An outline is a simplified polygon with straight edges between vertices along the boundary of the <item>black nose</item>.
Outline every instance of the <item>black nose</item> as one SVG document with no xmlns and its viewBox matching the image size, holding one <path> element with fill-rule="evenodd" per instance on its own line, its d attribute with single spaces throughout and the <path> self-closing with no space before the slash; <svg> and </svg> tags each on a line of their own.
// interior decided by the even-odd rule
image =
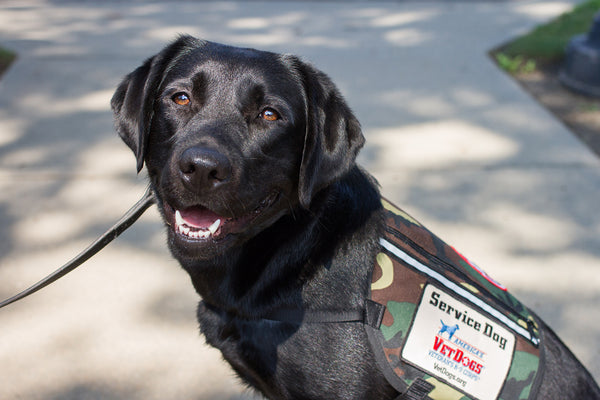
<svg viewBox="0 0 600 400">
<path fill-rule="evenodd" d="M 186 149 L 182 154 L 179 162 L 179 166 L 183 183 L 189 189 L 196 192 L 215 188 L 229 181 L 231 177 L 231 164 L 228 158 L 218 151 L 210 148 L 196 146 Z"/>
</svg>

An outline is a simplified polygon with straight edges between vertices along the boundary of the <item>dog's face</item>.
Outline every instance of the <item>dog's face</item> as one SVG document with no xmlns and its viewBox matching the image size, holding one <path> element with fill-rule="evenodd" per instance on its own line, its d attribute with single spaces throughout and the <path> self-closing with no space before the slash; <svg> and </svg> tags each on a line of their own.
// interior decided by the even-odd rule
<svg viewBox="0 0 600 400">
<path fill-rule="evenodd" d="M 329 79 L 323 74 L 294 57 L 248 49 L 237 48 L 181 37 L 127 76 L 116 91 L 111 104 L 116 117 L 118 133 L 137 156 L 139 170 L 146 164 L 155 194 L 168 231 L 170 247 L 177 259 L 208 259 L 224 253 L 232 246 L 240 245 L 298 206 L 308 208 L 314 195 L 349 170 L 364 140 L 358 123 Z"/>
</svg>

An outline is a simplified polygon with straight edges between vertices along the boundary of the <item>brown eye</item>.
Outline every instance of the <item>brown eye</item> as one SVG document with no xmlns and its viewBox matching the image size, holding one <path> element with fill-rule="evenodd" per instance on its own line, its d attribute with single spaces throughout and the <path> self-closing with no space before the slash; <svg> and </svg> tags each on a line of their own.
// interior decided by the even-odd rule
<svg viewBox="0 0 600 400">
<path fill-rule="evenodd" d="M 267 109 L 263 110 L 259 116 L 263 119 L 267 121 L 275 121 L 279 119 L 280 117 L 278 113 L 274 110 L 270 108 L 265 108 Z"/>
<path fill-rule="evenodd" d="M 176 93 L 172 98 L 173 101 L 177 104 L 181 106 L 184 106 L 189 104 L 191 100 L 190 99 L 187 94 L 183 93 Z"/>
</svg>

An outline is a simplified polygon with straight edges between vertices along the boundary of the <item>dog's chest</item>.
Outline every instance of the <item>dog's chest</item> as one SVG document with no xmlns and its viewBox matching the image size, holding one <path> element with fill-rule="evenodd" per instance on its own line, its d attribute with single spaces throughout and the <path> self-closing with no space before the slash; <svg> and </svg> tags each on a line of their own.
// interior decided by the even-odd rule
<svg viewBox="0 0 600 400">
<path fill-rule="evenodd" d="M 300 325 L 266 320 L 250 321 L 231 319 L 224 320 L 223 316 L 207 311 L 198 313 L 202 331 L 209 344 L 219 349 L 227 361 L 246 382 L 258 389 L 269 398 L 278 399 L 363 399 L 373 395 L 377 398 L 387 398 L 395 393 L 394 389 L 386 383 L 385 378 L 377 369 L 364 328 L 359 324 L 306 324 Z"/>
</svg>

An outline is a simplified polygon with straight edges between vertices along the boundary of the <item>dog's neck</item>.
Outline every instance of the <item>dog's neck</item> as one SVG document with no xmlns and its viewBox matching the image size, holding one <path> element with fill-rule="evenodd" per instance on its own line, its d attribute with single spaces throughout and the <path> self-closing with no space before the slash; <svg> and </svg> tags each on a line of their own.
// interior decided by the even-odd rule
<svg viewBox="0 0 600 400">
<path fill-rule="evenodd" d="M 372 254 L 375 250 L 379 216 L 380 203 L 378 192 L 373 184 L 363 185 L 356 184 L 356 180 L 370 180 L 356 167 L 352 172 L 343 179 L 319 193 L 308 211 L 299 207 L 241 246 L 224 255 L 208 261 L 202 261 L 202 265 L 182 265 L 190 275 L 195 288 L 205 302 L 211 306 L 243 318 L 253 319 L 260 318 L 278 308 L 327 309 L 353 308 L 362 307 L 361 303 L 372 264 Z M 352 237 L 374 237 L 373 246 L 358 257 L 335 246 L 341 237 L 347 237 L 348 248 L 352 247 Z M 329 294 L 332 285 L 355 290 L 345 290 L 346 296 L 338 292 L 334 298 Z M 357 194 L 357 188 L 366 187 L 370 189 Z"/>
</svg>

